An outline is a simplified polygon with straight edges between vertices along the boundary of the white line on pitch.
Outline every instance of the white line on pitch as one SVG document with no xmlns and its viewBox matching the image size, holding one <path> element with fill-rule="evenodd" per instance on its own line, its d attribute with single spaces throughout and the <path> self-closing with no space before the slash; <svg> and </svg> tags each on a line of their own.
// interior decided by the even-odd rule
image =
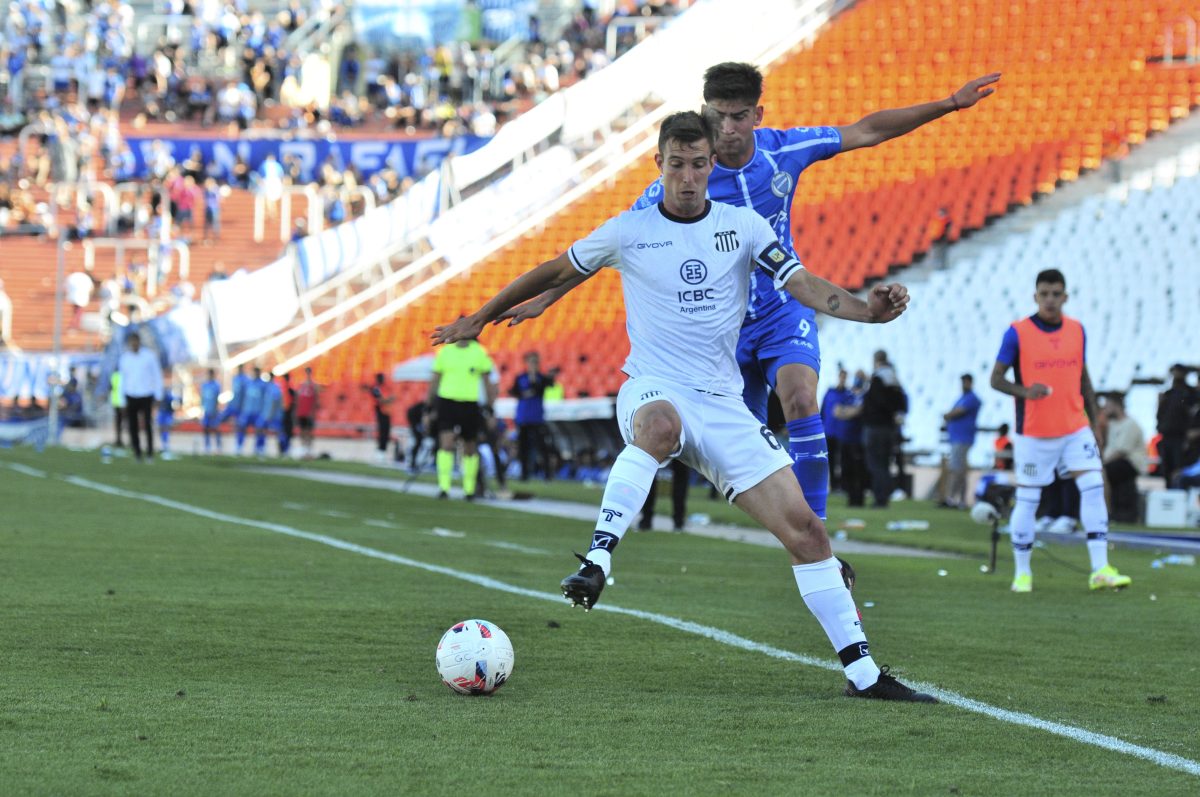
<svg viewBox="0 0 1200 797">
<path fill-rule="evenodd" d="M 47 474 L 43 471 L 17 463 L 3 463 L 9 468 L 17 472 L 34 477 L 45 477 Z"/>
<path fill-rule="evenodd" d="M 561 594 L 528 589 L 483 576 L 411 559 L 325 535 L 308 532 L 280 524 L 243 518 L 179 502 L 156 495 L 135 492 L 76 477 L 63 477 L 68 482 L 81 487 L 129 499 L 138 500 L 217 521 L 256 528 L 385 561 L 447 576 L 485 588 L 534 599 L 561 602 Z M 1163 767 L 1200 777 L 1200 763 L 1183 757 L 1070 725 L 1041 719 L 1032 715 L 1000 708 L 922 683 L 911 683 L 914 687 L 933 694 L 946 703 L 1005 722 L 1041 730 L 1079 742 L 1142 759 Z M 832 661 L 787 651 L 742 637 L 720 629 L 661 614 L 601 603 L 596 609 L 634 617 L 700 636 L 738 649 L 760 653 L 778 659 L 839 672 L 842 668 Z"/>
</svg>

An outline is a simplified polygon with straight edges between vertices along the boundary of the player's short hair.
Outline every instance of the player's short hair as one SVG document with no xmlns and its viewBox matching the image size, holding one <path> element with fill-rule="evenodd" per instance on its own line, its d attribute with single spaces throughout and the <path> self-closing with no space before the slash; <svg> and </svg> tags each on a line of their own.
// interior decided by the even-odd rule
<svg viewBox="0 0 1200 797">
<path fill-rule="evenodd" d="M 1035 285 L 1046 284 L 1061 284 L 1065 289 L 1066 285 L 1065 277 L 1061 271 L 1057 269 L 1047 269 L 1040 272 L 1037 276 L 1035 281 Z"/>
<path fill-rule="evenodd" d="M 759 69 L 750 63 L 724 62 L 711 67 L 704 73 L 703 98 L 706 103 L 715 100 L 741 100 L 757 105 L 763 93 L 763 77 Z"/>
<path fill-rule="evenodd" d="M 711 126 L 703 116 L 693 111 L 677 112 L 669 116 L 661 123 L 658 142 L 658 151 L 664 155 L 667 142 L 673 140 L 685 144 L 689 144 L 702 140 L 708 141 L 710 152 L 715 148 L 715 140 Z"/>
</svg>

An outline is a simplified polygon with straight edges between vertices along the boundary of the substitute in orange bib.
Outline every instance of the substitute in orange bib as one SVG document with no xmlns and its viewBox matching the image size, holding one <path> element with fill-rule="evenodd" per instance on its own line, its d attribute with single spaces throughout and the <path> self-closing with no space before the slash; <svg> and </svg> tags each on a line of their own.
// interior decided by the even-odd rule
<svg viewBox="0 0 1200 797">
<path fill-rule="evenodd" d="M 1061 313 L 1067 297 L 1064 274 L 1054 268 L 1039 273 L 1034 284 L 1038 313 L 1011 325 L 1006 332 L 991 377 L 991 387 L 1016 398 L 1016 425 L 1013 452 L 1017 491 L 1010 524 L 1015 566 L 1013 592 L 1032 592 L 1031 555 L 1035 537 L 1035 516 L 1043 487 L 1052 483 L 1056 472 L 1074 479 L 1081 495 L 1080 519 L 1086 532 L 1091 568 L 1090 589 L 1123 588 L 1132 582 L 1108 563 L 1107 542 L 1108 514 L 1105 502 L 1101 458 L 1090 420 L 1097 417 L 1095 395 L 1086 365 L 1086 336 L 1082 323 Z M 1014 369 L 1014 380 L 1006 378 L 1010 368 Z"/>
</svg>

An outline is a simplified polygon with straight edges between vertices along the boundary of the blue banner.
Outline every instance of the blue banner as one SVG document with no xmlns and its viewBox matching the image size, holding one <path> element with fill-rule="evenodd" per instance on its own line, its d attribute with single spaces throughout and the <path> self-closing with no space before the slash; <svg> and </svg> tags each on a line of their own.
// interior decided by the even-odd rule
<svg viewBox="0 0 1200 797">
<path fill-rule="evenodd" d="M 87 369 L 100 363 L 102 357 L 97 354 L 63 353 L 57 362 L 53 354 L 0 354 L 0 398 L 11 399 L 26 399 L 31 397 L 44 402 L 49 395 L 49 384 L 51 375 L 56 374 L 61 378 L 66 378 L 71 368 Z"/>
<path fill-rule="evenodd" d="M 365 179 L 387 168 L 395 169 L 401 179 L 410 176 L 415 179 L 437 168 L 447 155 L 458 155 L 474 152 L 491 139 L 471 135 L 452 138 L 334 141 L 319 140 L 146 138 L 140 137 L 127 138 L 135 158 L 137 177 L 145 178 L 150 173 L 147 164 L 155 141 L 162 141 L 178 165 L 186 161 L 194 147 L 198 147 L 205 164 L 215 162 L 221 179 L 228 180 L 239 156 L 246 161 L 252 170 L 257 170 L 268 154 L 274 154 L 281 163 L 288 155 L 297 157 L 301 165 L 303 181 L 313 181 L 325 159 L 332 156 L 336 169 L 347 170 L 354 165 Z"/>
<path fill-rule="evenodd" d="M 373 49 L 385 51 L 400 50 L 423 50 L 429 47 L 454 41 L 459 37 L 464 0 L 408 0 L 404 3 L 398 3 L 393 0 L 357 0 L 352 7 L 351 15 L 356 41 Z"/>
</svg>

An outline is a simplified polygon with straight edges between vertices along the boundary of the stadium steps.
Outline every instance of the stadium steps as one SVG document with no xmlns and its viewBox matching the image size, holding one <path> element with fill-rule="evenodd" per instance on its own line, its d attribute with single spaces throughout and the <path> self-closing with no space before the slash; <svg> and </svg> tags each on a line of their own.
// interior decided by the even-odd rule
<svg viewBox="0 0 1200 797">
<path fill-rule="evenodd" d="M 53 347 L 54 291 L 57 245 L 53 239 L 7 236 L 0 238 L 0 277 L 14 305 L 13 342 L 23 350 L 33 352 L 50 351 Z M 239 268 L 254 269 L 270 262 L 282 252 L 285 245 L 269 237 L 262 243 L 253 242 L 253 196 L 249 191 L 235 190 L 222 202 L 222 239 L 207 246 L 200 241 L 203 227 L 203 204 L 199 203 L 195 212 L 195 231 L 182 236 L 192 239 L 189 281 L 198 288 L 219 267 L 229 275 Z M 86 352 L 100 348 L 103 342 L 90 319 L 100 310 L 94 292 L 92 301 L 85 311 L 85 330 L 67 330 L 72 313 L 70 305 L 64 308 L 63 348 Z M 114 274 L 115 258 L 111 250 L 97 249 L 94 274 L 101 282 Z M 71 243 L 66 253 L 64 275 L 83 270 L 83 249 L 78 243 Z M 71 214 L 61 209 L 57 218 L 60 225 L 71 224 Z M 126 254 L 126 262 L 146 260 L 137 250 Z M 177 275 L 170 275 L 160 294 L 179 281 Z"/>
</svg>

